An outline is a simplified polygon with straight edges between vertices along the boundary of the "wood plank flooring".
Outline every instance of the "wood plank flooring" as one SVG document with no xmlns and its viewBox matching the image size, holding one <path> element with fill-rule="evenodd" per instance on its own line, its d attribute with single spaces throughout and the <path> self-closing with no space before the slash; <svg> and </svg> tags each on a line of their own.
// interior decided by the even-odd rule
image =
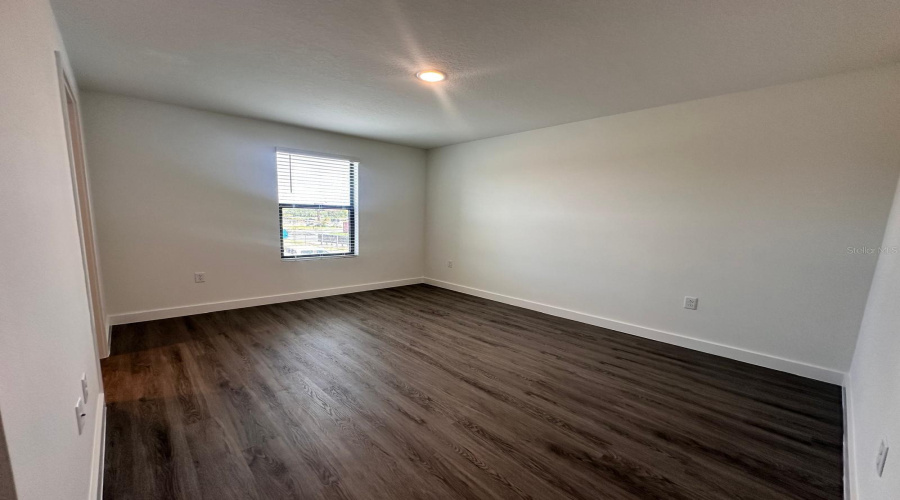
<svg viewBox="0 0 900 500">
<path fill-rule="evenodd" d="M 108 410 L 104 499 L 407 499 L 487 498 L 576 499 L 842 499 L 842 395 L 838 387 L 425 285 L 390 289 L 120 326 L 114 329 L 113 354 L 102 363 Z"/>
</svg>

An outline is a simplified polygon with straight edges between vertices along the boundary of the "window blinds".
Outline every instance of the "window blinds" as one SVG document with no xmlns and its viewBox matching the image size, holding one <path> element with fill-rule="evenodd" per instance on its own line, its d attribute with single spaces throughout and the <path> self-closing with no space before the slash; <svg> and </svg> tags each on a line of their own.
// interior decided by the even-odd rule
<svg viewBox="0 0 900 500">
<path fill-rule="evenodd" d="M 352 255 L 356 253 L 356 189 L 357 163 L 349 160 L 278 149 L 276 155 L 282 257 L 287 259 L 335 255 Z"/>
</svg>

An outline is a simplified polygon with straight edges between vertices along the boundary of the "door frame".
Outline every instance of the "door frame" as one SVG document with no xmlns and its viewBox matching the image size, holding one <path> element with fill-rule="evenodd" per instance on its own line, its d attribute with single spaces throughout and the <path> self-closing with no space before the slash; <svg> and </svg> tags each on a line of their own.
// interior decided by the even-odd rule
<svg viewBox="0 0 900 500">
<path fill-rule="evenodd" d="M 59 81 L 64 124 L 67 143 L 76 213 L 76 218 L 81 246 L 86 288 L 92 328 L 98 360 L 110 355 L 110 336 L 104 309 L 92 212 L 90 191 L 84 147 L 80 111 L 77 96 L 74 91 L 62 60 L 61 54 L 57 50 L 55 54 Z"/>
</svg>

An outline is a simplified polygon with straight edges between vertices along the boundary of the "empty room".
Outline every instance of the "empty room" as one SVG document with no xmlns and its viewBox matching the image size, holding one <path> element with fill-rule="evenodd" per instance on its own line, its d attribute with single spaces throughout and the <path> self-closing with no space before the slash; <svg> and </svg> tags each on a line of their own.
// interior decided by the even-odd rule
<svg viewBox="0 0 900 500">
<path fill-rule="evenodd" d="M 311 499 L 900 500 L 900 0 L 0 0 L 0 500 Z"/>
</svg>

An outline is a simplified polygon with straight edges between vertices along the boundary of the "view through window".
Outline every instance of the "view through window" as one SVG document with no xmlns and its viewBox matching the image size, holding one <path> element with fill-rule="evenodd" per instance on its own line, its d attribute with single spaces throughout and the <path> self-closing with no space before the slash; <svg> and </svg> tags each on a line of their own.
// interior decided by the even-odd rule
<svg viewBox="0 0 900 500">
<path fill-rule="evenodd" d="M 285 259 L 348 255 L 356 255 L 356 197 L 357 163 L 349 160 L 279 149 L 276 150 L 281 248 L 281 256 Z"/>
</svg>

